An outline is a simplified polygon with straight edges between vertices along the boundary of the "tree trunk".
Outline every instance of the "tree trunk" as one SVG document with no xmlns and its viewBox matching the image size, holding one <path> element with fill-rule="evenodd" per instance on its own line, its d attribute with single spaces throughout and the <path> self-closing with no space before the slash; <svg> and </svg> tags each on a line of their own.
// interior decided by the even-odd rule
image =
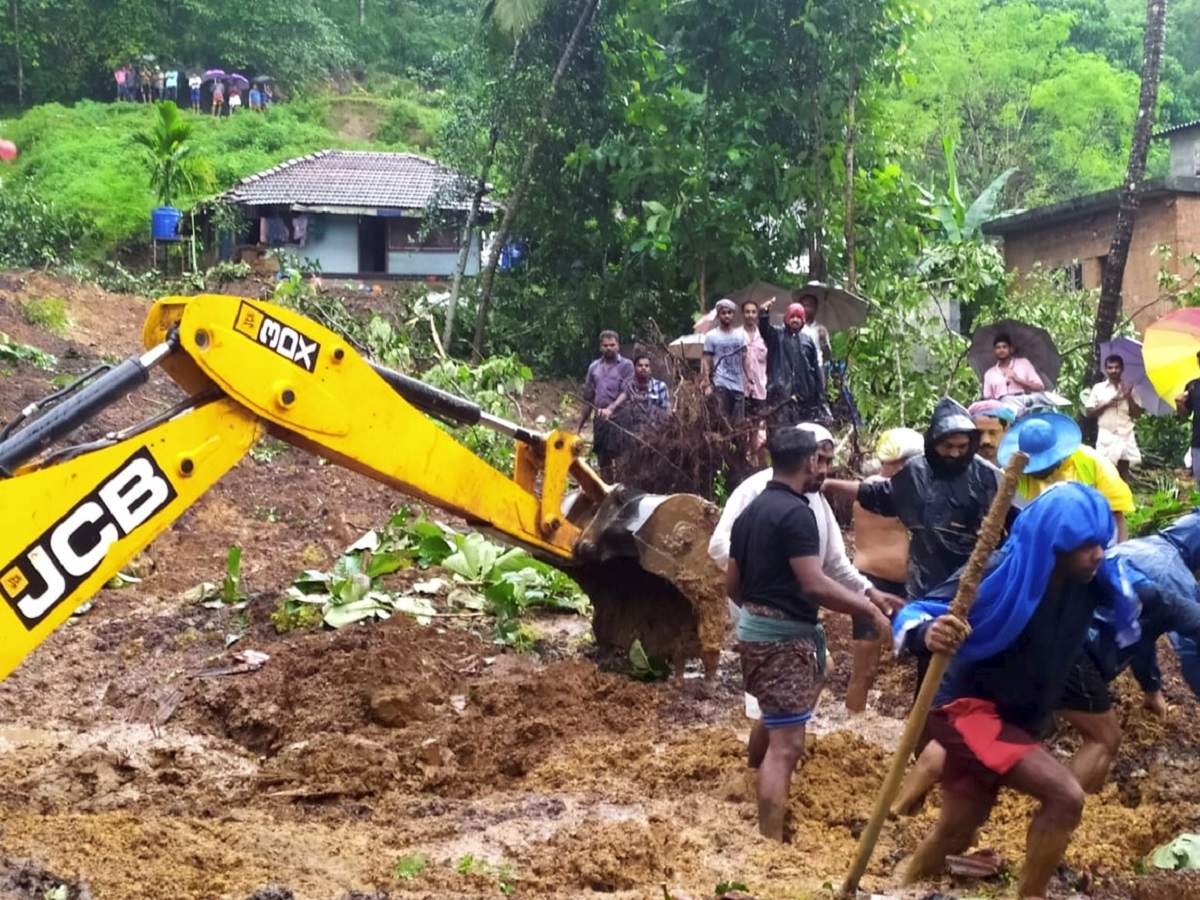
<svg viewBox="0 0 1200 900">
<path fill-rule="evenodd" d="M 450 297 L 448 301 L 443 336 L 443 346 L 452 356 L 451 344 L 458 302 L 460 298 L 461 288 L 466 266 L 469 258 L 473 234 L 483 197 L 487 190 L 487 181 L 494 158 L 499 134 L 498 124 L 493 123 L 490 133 L 488 150 L 480 169 L 473 196 L 455 269 Z"/>
<path fill-rule="evenodd" d="M 568 42 L 564 48 L 542 102 L 540 121 L 535 128 L 535 135 L 528 146 L 512 193 L 508 199 L 499 229 L 481 279 L 480 298 L 473 343 L 473 352 L 476 357 L 482 357 L 482 348 L 496 272 L 500 255 L 511 233 L 512 227 L 524 201 L 540 141 L 540 130 L 549 118 L 558 88 L 583 33 L 592 19 L 599 0 L 583 0 L 579 16 Z"/>
<path fill-rule="evenodd" d="M 10 0 L 10 7 L 14 40 L 14 49 L 16 60 L 17 88 L 17 96 L 18 108 L 24 108 L 24 88 L 23 59 L 21 49 L 19 11 L 19 0 Z"/>
<path fill-rule="evenodd" d="M 854 229 L 854 189 L 857 81 L 856 74 L 852 73 L 850 78 L 845 145 L 844 236 L 847 268 L 846 283 L 847 289 L 853 292 L 857 291 L 857 282 Z"/>
<path fill-rule="evenodd" d="M 1126 175 L 1120 190 L 1116 225 L 1105 264 L 1100 298 L 1095 319 L 1093 352 L 1089 367 L 1090 384 L 1100 378 L 1099 344 L 1111 339 L 1121 307 L 1121 288 L 1139 203 L 1139 187 L 1144 175 L 1147 155 L 1156 106 L 1168 0 L 1147 0 L 1144 39 L 1144 54 L 1138 110 Z"/>
<path fill-rule="evenodd" d="M 360 29 L 364 27 L 365 21 L 365 8 L 366 0 L 359 0 L 358 5 L 358 26 Z"/>
</svg>

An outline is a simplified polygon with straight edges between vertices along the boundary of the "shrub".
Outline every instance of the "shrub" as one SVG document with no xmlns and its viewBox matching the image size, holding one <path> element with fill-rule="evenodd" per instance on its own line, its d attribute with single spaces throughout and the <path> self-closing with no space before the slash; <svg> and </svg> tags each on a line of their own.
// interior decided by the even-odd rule
<svg viewBox="0 0 1200 900">
<path fill-rule="evenodd" d="M 68 260 L 77 246 L 87 238 L 89 231 L 85 218 L 77 213 L 67 212 L 42 198 L 33 190 L 26 187 L 13 190 L 0 191 L 0 235 L 5 236 L 0 243 L 0 268 L 43 267 Z"/>
<path fill-rule="evenodd" d="M 23 316 L 30 324 L 44 329 L 58 336 L 62 337 L 66 335 L 72 323 L 64 300 L 57 298 L 42 298 L 28 301 L 21 305 Z"/>
</svg>

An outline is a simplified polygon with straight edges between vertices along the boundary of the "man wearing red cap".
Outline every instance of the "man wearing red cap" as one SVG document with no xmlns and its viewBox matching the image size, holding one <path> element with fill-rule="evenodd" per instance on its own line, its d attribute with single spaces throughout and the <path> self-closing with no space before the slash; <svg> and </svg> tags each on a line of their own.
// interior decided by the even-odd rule
<svg viewBox="0 0 1200 900">
<path fill-rule="evenodd" d="M 769 311 L 776 298 L 772 298 L 762 305 L 759 315 L 759 330 L 767 347 L 768 381 L 767 409 L 771 410 L 771 424 L 777 426 L 825 419 L 825 385 L 818 352 L 814 341 L 803 331 L 806 320 L 804 308 L 800 303 L 790 303 L 785 314 L 783 327 L 770 324 Z"/>
</svg>

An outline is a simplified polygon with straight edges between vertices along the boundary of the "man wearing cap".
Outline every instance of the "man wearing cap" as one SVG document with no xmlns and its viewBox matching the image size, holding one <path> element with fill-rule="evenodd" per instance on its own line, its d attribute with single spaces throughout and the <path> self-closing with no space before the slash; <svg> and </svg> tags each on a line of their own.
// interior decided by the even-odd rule
<svg viewBox="0 0 1200 900">
<path fill-rule="evenodd" d="M 1031 362 L 1027 358 L 1016 355 L 1016 350 L 1008 333 L 1000 333 L 995 336 L 993 343 L 993 350 L 996 363 L 985 372 L 983 382 L 983 399 L 998 399 L 1015 394 L 1034 393 L 1045 390 L 1044 383 Z"/>
<path fill-rule="evenodd" d="M 999 486 L 1000 470 L 978 457 L 979 432 L 964 406 L 947 397 L 938 402 L 925 435 L 923 454 L 910 458 L 901 471 L 889 480 L 877 482 L 826 480 L 823 489 L 826 494 L 848 503 L 857 500 L 863 509 L 880 515 L 897 517 L 911 534 L 906 583 L 908 598 L 921 597 L 966 563 L 985 515 Z"/>
<path fill-rule="evenodd" d="M 790 303 L 785 313 L 783 327 L 770 324 L 769 311 L 776 298 L 773 297 L 762 305 L 759 314 L 759 330 L 767 347 L 768 377 L 768 407 L 773 410 L 771 424 L 780 426 L 809 421 L 818 421 L 827 418 L 824 379 L 818 350 L 813 340 L 804 331 L 807 316 L 801 303 Z"/>
<path fill-rule="evenodd" d="M 1131 464 L 1141 463 L 1141 456 L 1134 431 L 1135 421 L 1143 411 L 1133 395 L 1131 386 L 1123 383 L 1124 361 L 1119 354 L 1111 354 L 1105 360 L 1106 380 L 1093 386 L 1084 396 L 1083 403 L 1086 415 L 1096 419 L 1098 427 L 1096 445 L 1097 451 L 1116 467 L 1123 480 L 1129 481 Z"/>
<path fill-rule="evenodd" d="M 979 455 L 992 464 L 996 464 L 999 445 L 1009 427 L 1016 418 L 1015 411 L 1009 406 L 997 400 L 982 400 L 973 404 L 967 409 L 980 433 Z"/>
<path fill-rule="evenodd" d="M 852 513 L 852 528 L 855 550 L 854 565 L 876 589 L 887 595 L 904 597 L 910 539 L 908 530 L 899 519 L 869 511 L 856 501 Z M 876 679 L 883 636 L 875 631 L 870 620 L 855 616 L 852 621 L 853 663 L 845 700 L 847 710 L 857 713 L 865 709 L 867 696 Z M 920 432 L 907 428 L 894 428 L 883 433 L 876 447 L 876 456 L 880 464 L 880 473 L 865 479 L 865 483 L 884 481 L 896 475 L 910 458 L 920 455 L 924 448 L 924 440 Z"/>
<path fill-rule="evenodd" d="M 748 339 L 744 328 L 734 328 L 734 318 L 737 311 L 736 303 L 728 299 L 721 299 L 715 304 L 717 327 L 706 332 L 704 337 L 701 376 L 704 393 L 713 398 L 717 415 L 729 425 L 740 423 L 745 416 L 745 387 L 749 378 Z"/>
<path fill-rule="evenodd" d="M 820 489 L 834 455 L 833 435 L 823 426 L 813 423 L 804 423 L 794 427 L 812 435 L 816 442 L 817 474 L 804 497 L 814 514 L 817 526 L 820 564 L 825 575 L 849 590 L 863 594 L 877 607 L 888 612 L 898 609 L 902 604 L 903 585 L 896 591 L 877 585 L 859 572 L 847 557 L 843 536 L 835 515 Z M 774 476 L 772 468 L 766 468 L 747 478 L 730 494 L 709 543 L 709 555 L 723 571 L 728 568 L 731 531 L 735 520 L 764 490 Z M 757 768 L 766 752 L 767 734 L 761 723 L 762 714 L 756 699 L 749 692 L 745 696 L 746 716 L 755 721 L 748 744 L 748 759 L 750 768 Z M 734 605 L 731 609 L 731 620 L 736 623 L 740 610 Z M 854 628 L 859 629 L 861 617 L 855 616 Z M 873 645 L 878 651 L 878 638 Z M 868 627 L 875 631 L 868 618 Z"/>
<path fill-rule="evenodd" d="M 1001 443 L 998 455 L 999 464 L 1004 467 L 1017 449 L 1029 454 L 1030 458 L 1018 483 L 1017 496 L 1018 503 L 1031 501 L 1053 484 L 1063 482 L 1075 482 L 1087 485 L 1099 491 L 1109 503 L 1116 523 L 1117 543 L 1128 539 L 1126 515 L 1135 509 L 1132 492 L 1113 465 L 1094 449 L 1082 444 L 1082 432 L 1074 420 L 1060 413 L 1044 411 L 1025 415 L 1011 427 Z"/>
<path fill-rule="evenodd" d="M 726 579 L 727 594 L 741 609 L 737 624 L 737 643 L 746 691 L 759 700 L 768 746 L 758 769 L 756 786 L 760 832 L 767 837 L 782 841 L 791 777 L 804 752 L 805 729 L 824 684 L 826 665 L 825 637 L 819 614 L 820 607 L 843 613 L 870 616 L 881 631 L 890 628 L 887 616 L 860 592 L 850 591 L 825 575 L 821 568 L 819 537 L 815 516 L 804 495 L 816 487 L 826 466 L 817 456 L 817 444 L 811 431 L 787 427 L 773 432 L 769 444 L 774 474 L 760 495 L 737 517 L 732 529 Z"/>
</svg>

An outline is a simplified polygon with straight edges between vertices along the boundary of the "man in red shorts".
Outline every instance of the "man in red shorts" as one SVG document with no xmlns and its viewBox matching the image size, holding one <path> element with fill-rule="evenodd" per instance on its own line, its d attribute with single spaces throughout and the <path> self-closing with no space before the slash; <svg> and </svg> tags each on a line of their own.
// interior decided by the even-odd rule
<svg viewBox="0 0 1200 900">
<path fill-rule="evenodd" d="M 1098 491 L 1076 483 L 1062 483 L 1036 498 L 1017 518 L 1009 538 L 981 584 L 967 626 L 945 612 L 945 603 L 917 600 L 898 613 L 893 631 L 907 648 L 954 654 L 935 700 L 925 734 L 945 748 L 946 760 L 942 776 L 943 802 L 939 822 L 913 854 L 904 876 L 907 884 L 939 872 L 947 855 L 962 853 L 973 843 L 977 829 L 986 821 L 1002 785 L 1032 796 L 1041 803 L 1031 822 L 1019 891 L 1021 898 L 1042 898 L 1082 813 L 1085 795 L 1075 775 L 1040 745 L 1038 739 L 1048 724 L 1088 633 L 1093 614 L 1101 606 L 1114 605 L 1114 619 L 1133 622 L 1137 611 L 1096 575 L 1115 526 L 1110 508 Z"/>
</svg>

